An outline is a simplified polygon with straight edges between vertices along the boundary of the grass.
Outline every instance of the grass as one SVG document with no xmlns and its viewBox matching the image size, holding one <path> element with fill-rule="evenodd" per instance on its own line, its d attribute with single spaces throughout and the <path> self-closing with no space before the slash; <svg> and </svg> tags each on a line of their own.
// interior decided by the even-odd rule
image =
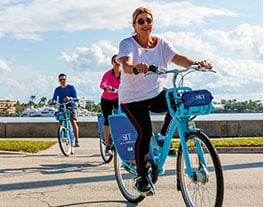
<svg viewBox="0 0 264 207">
<path fill-rule="evenodd" d="M 57 143 L 57 141 L 43 141 L 21 140 L 0 140 L 0 150 L 7 151 L 20 151 L 25 152 L 36 153 L 40 151 L 45 150 Z M 217 147 L 259 147 L 263 146 L 263 137 L 238 137 L 234 138 L 217 138 L 211 139 L 212 143 Z M 178 148 L 179 144 L 179 139 L 173 139 L 172 143 L 173 147 Z"/>
<path fill-rule="evenodd" d="M 212 142 L 215 147 L 262 147 L 263 145 L 263 137 L 237 137 L 233 138 L 212 138 L 211 140 Z M 174 139 L 172 142 L 173 147 L 178 148 L 180 141 L 179 143 L 179 139 Z"/>
<path fill-rule="evenodd" d="M 0 150 L 7 151 L 14 151 L 19 152 L 19 151 L 32 153 L 36 153 L 40 151 L 45 150 L 57 143 L 56 141 L 41 141 L 23 140 L 0 140 Z"/>
</svg>

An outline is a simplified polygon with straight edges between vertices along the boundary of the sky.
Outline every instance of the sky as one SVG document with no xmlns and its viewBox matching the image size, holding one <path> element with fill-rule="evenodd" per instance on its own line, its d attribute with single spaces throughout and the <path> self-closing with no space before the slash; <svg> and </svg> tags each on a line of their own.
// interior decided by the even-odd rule
<svg viewBox="0 0 264 207">
<path fill-rule="evenodd" d="M 206 59 L 210 61 L 217 73 L 196 73 L 189 76 L 184 84 L 195 89 L 202 89 L 206 88 L 212 92 L 215 101 L 235 99 L 239 101 L 250 100 L 262 100 L 263 96 L 263 9 L 262 0 L 195 0 L 191 1 L 179 0 L 175 1 L 169 0 L 135 0 L 131 1 L 117 0 L 62 0 L 0 0 L 0 99 L 17 100 L 23 103 L 27 103 L 31 96 L 36 96 L 36 103 L 43 97 L 51 99 L 54 89 L 58 84 L 58 74 L 65 73 L 68 77 L 68 83 L 74 85 L 77 90 L 78 97 L 83 97 L 99 103 L 102 91 L 99 86 L 103 73 L 111 68 L 111 57 L 118 52 L 118 47 L 121 40 L 132 35 L 133 29 L 131 24 L 133 11 L 140 6 L 146 6 L 152 9 L 154 17 L 154 24 L 153 35 L 161 37 L 171 42 L 178 52 L 194 60 L 200 61 Z M 170 69 L 179 67 L 175 65 L 170 65 Z M 173 86 L 168 78 L 168 87 Z"/>
</svg>

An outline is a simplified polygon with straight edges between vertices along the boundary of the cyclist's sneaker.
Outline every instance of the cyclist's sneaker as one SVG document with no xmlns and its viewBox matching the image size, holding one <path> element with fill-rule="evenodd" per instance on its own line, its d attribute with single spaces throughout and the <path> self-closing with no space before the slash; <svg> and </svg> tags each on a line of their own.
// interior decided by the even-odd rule
<svg viewBox="0 0 264 207">
<path fill-rule="evenodd" d="M 74 147 L 80 147 L 80 145 L 78 141 L 75 141 L 75 143 Z"/>
<path fill-rule="evenodd" d="M 108 156 L 112 156 L 113 154 L 111 148 L 113 147 L 110 145 L 108 145 L 105 150 L 105 155 Z"/>
<path fill-rule="evenodd" d="M 141 177 L 139 178 L 138 178 L 134 187 L 135 190 L 139 193 L 145 195 L 151 192 L 151 186 L 150 188 L 148 181 L 146 179 L 142 179 Z"/>
<path fill-rule="evenodd" d="M 174 148 L 170 147 L 168 154 L 170 156 L 176 156 L 176 150 Z"/>
<path fill-rule="evenodd" d="M 164 135 L 158 134 L 157 141 L 158 144 L 161 148 L 163 146 L 165 138 L 166 138 Z"/>
</svg>

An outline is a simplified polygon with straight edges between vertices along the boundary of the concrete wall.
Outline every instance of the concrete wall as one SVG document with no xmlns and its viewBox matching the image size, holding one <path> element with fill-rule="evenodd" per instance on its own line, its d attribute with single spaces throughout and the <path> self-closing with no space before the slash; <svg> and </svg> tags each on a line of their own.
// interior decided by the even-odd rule
<svg viewBox="0 0 264 207">
<path fill-rule="evenodd" d="M 224 137 L 247 136 L 263 136 L 263 120 L 235 120 L 233 121 L 196 121 L 197 127 L 203 129 L 211 137 Z M 24 123 L 20 122 L 14 123 L 0 123 L 0 138 L 26 138 L 49 137 L 57 137 L 58 126 L 58 122 L 44 122 Z M 98 137 L 97 122 L 79 122 L 80 137 Z M 153 131 L 157 133 L 159 132 L 162 126 L 162 121 L 153 121 Z M 178 136 L 177 131 L 174 136 L 176 137 Z"/>
</svg>

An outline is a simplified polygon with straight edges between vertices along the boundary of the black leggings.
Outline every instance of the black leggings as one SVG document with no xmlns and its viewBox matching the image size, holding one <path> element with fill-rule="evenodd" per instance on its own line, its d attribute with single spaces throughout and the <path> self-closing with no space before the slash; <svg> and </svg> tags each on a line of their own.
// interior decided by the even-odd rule
<svg viewBox="0 0 264 207">
<path fill-rule="evenodd" d="M 136 129 L 138 134 L 138 137 L 135 146 L 135 155 L 137 166 L 137 171 L 138 175 L 143 177 L 147 176 L 146 160 L 149 150 L 149 146 L 152 133 L 152 126 L 150 116 L 150 111 L 159 113 L 162 112 L 167 112 L 168 108 L 165 95 L 166 91 L 162 91 L 159 95 L 151 99 L 146 100 L 142 101 L 125 104 L 121 104 L 122 109 L 128 117 Z M 167 113 L 165 119 L 161 132 L 162 135 L 166 135 L 167 128 L 171 120 L 171 116 Z"/>
<path fill-rule="evenodd" d="M 104 119 L 104 125 L 108 126 L 109 124 L 108 120 L 108 116 L 112 114 L 112 110 L 114 109 L 118 109 L 118 99 L 113 100 L 109 100 L 101 98 L 101 108 L 103 113 Z"/>
</svg>

